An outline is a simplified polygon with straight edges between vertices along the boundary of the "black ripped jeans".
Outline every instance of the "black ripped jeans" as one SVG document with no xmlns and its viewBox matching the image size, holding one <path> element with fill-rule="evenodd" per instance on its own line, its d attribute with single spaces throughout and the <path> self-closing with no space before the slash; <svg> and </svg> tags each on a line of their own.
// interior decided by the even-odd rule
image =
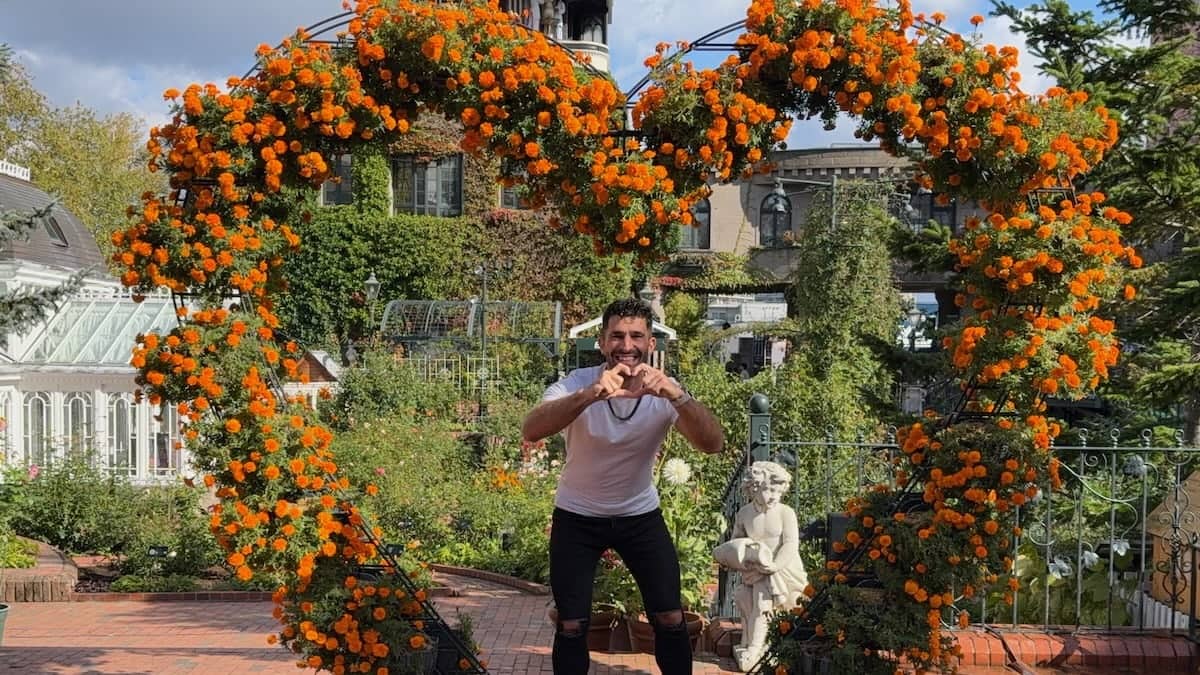
<svg viewBox="0 0 1200 675">
<path fill-rule="evenodd" d="M 590 662 L 586 640 L 587 620 L 590 614 L 595 571 L 598 561 L 605 550 L 612 549 L 620 556 L 638 584 L 649 620 L 655 629 L 655 658 L 663 675 L 686 675 L 692 672 L 691 647 L 681 613 L 677 625 L 662 621 L 658 614 L 680 610 L 680 571 L 677 554 L 659 509 L 635 516 L 607 517 L 589 517 L 554 508 L 550 541 L 550 583 L 560 623 L 555 635 L 552 660 L 555 675 L 586 675 Z M 563 631 L 563 621 L 582 621 L 582 631 Z"/>
</svg>

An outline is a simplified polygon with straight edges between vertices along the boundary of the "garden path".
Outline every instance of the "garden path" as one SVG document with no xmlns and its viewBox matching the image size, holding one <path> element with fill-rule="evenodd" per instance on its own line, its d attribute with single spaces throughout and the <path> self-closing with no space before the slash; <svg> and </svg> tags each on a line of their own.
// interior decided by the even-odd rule
<svg viewBox="0 0 1200 675">
<path fill-rule="evenodd" d="M 157 602 L 123 601 L 15 603 L 11 606 L 0 652 L 0 673 L 75 675 L 88 674 L 153 675 L 295 675 L 295 658 L 279 647 L 266 644 L 266 637 L 277 629 L 270 602 Z M 519 675 L 551 672 L 550 651 L 552 628 L 545 617 L 546 597 L 481 579 L 437 574 L 439 580 L 459 592 L 460 596 L 435 599 L 444 616 L 453 621 L 456 608 L 470 614 L 491 673 Z M 653 675 L 658 672 L 651 655 L 594 653 L 591 675 Z M 695 675 L 716 675 L 733 672 L 731 661 L 704 654 L 695 661 Z M 1141 668 L 1066 668 L 1032 670 L 1036 673 L 1113 674 L 1146 672 Z M 973 666 L 959 670 L 960 675 L 1011 674 L 1011 670 Z"/>
</svg>

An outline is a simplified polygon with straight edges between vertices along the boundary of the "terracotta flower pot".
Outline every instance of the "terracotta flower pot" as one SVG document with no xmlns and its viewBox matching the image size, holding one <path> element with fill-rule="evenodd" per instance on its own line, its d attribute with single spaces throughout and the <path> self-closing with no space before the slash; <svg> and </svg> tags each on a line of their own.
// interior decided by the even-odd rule
<svg viewBox="0 0 1200 675">
<path fill-rule="evenodd" d="M 640 614 L 636 619 L 632 618 L 628 620 L 629 633 L 631 645 L 635 651 L 653 654 L 655 637 L 653 627 L 648 621 L 645 614 Z M 704 617 L 696 612 L 684 611 L 684 619 L 693 653 L 697 651 L 699 641 L 704 625 Z"/>
</svg>

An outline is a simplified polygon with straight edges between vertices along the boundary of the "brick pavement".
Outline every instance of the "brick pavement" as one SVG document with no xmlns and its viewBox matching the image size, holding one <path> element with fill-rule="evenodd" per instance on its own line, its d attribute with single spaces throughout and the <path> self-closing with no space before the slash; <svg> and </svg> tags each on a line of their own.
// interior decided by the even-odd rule
<svg viewBox="0 0 1200 675">
<path fill-rule="evenodd" d="M 296 675 L 295 659 L 281 647 L 268 645 L 265 638 L 277 628 L 269 602 L 163 602 L 119 601 L 87 602 L 13 603 L 10 610 L 0 652 L 0 673 L 80 675 L 104 674 L 137 675 L 216 675 L 250 673 Z M 552 628 L 545 618 L 546 598 L 483 580 L 454 577 L 447 582 L 461 593 L 460 597 L 436 599 L 443 616 L 453 622 L 456 608 L 471 615 L 491 673 L 549 673 Z M 650 654 L 596 654 L 593 661 L 592 675 L 650 675 L 658 672 Z M 711 658 L 697 660 L 695 675 L 730 674 Z"/>
<path fill-rule="evenodd" d="M 265 637 L 277 629 L 270 602 L 170 602 L 118 601 L 18 603 L 11 605 L 0 655 L 0 673 L 81 675 L 86 674 L 154 675 L 297 674 L 294 657 L 279 646 L 268 645 Z M 435 599 L 445 618 L 453 623 L 457 609 L 469 614 L 474 621 L 476 639 L 481 645 L 491 673 L 502 674 L 549 673 L 552 628 L 544 616 L 547 598 L 483 579 L 437 576 L 462 595 Z M 651 655 L 593 653 L 592 675 L 653 675 L 658 672 Z M 1148 661 L 1124 666 L 1064 662 L 1031 669 L 1034 673 L 1072 673 L 1078 675 L 1130 675 L 1147 672 Z M 695 663 L 695 675 L 717 675 L 734 672 L 731 660 L 700 654 Z M 959 675 L 1001 674 L 1015 672 L 974 658 L 977 665 L 960 668 Z M 964 646 L 979 654 L 996 651 L 978 643 L 983 638 L 973 633 Z M 1153 667 L 1155 673 L 1180 672 L 1169 667 L 1165 657 Z M 1109 636 L 1102 644 L 1125 644 Z M 1028 657 L 1030 664 L 1047 661 Z"/>
</svg>

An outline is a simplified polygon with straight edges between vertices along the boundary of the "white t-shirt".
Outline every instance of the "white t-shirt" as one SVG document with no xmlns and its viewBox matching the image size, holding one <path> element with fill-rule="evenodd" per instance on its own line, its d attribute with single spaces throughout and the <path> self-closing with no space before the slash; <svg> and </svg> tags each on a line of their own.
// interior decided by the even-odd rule
<svg viewBox="0 0 1200 675">
<path fill-rule="evenodd" d="M 623 398 L 593 402 L 562 431 L 566 441 L 566 458 L 556 491 L 555 505 L 570 512 L 590 516 L 628 516 L 650 512 L 659 506 L 659 498 L 652 479 L 653 469 L 658 451 L 679 414 L 668 400 L 652 395 L 644 395 L 641 399 Z M 604 365 L 574 370 L 546 390 L 542 401 L 558 399 L 595 384 L 602 371 Z"/>
</svg>

